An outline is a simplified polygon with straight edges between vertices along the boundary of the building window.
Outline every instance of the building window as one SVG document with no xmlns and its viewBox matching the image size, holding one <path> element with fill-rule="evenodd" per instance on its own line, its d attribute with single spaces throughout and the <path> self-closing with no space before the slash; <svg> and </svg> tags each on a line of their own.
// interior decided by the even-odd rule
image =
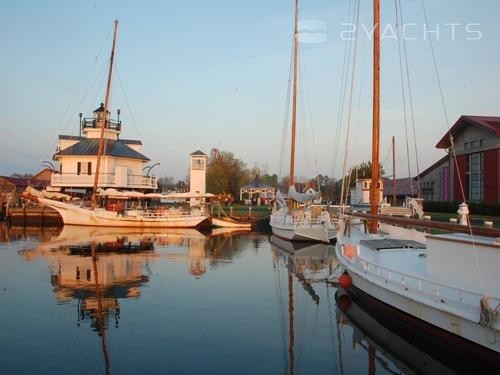
<svg viewBox="0 0 500 375">
<path fill-rule="evenodd" d="M 77 174 L 79 175 L 84 174 L 91 175 L 92 167 L 92 163 L 90 162 L 84 163 L 86 162 L 77 162 Z"/>
<path fill-rule="evenodd" d="M 479 201 L 483 200 L 484 196 L 483 181 L 483 153 L 474 153 L 469 155 L 469 159 L 467 175 L 468 185 L 469 199 L 472 201 Z"/>
<path fill-rule="evenodd" d="M 192 162 L 192 169 L 195 170 L 203 170 L 204 168 L 204 160 L 202 159 L 193 159 Z"/>
</svg>

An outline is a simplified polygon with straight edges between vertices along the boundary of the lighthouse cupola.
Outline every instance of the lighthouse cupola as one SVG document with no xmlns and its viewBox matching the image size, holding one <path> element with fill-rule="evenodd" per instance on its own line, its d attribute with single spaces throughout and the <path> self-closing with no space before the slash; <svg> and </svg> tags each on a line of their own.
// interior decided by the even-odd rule
<svg viewBox="0 0 500 375">
<path fill-rule="evenodd" d="M 105 111 L 104 104 L 105 103 L 101 103 L 97 109 L 93 111 L 93 117 L 83 119 L 82 124 L 82 131 L 84 135 L 88 138 L 100 138 L 101 133 L 101 129 L 104 125 L 105 130 L 104 133 L 104 138 L 113 140 L 117 140 L 121 129 L 121 122 L 119 119 L 120 114 L 120 110 L 117 111 L 118 116 L 118 120 L 111 119 L 110 112 L 109 110 Z"/>
</svg>

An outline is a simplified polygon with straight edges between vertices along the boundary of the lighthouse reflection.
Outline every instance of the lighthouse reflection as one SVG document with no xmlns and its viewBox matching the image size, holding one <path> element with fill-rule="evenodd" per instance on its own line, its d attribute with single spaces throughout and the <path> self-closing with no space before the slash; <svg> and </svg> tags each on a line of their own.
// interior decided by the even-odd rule
<svg viewBox="0 0 500 375">
<path fill-rule="evenodd" d="M 217 230 L 205 235 L 194 229 L 157 229 L 151 231 L 129 228 L 99 228 L 72 226 L 64 226 L 62 231 L 41 236 L 41 241 L 36 249 L 25 249 L 19 252 L 28 262 L 35 261 L 37 257 L 48 258 L 51 284 L 58 304 L 65 304 L 76 301 L 77 311 L 75 315 L 77 326 L 89 324 L 92 330 L 100 334 L 111 325 L 119 327 L 122 311 L 119 302 L 125 299 L 139 299 L 144 286 L 150 281 L 153 263 L 163 260 L 184 264 L 188 274 L 200 279 L 210 269 L 216 269 L 227 264 L 238 248 L 234 243 L 234 231 Z"/>
</svg>

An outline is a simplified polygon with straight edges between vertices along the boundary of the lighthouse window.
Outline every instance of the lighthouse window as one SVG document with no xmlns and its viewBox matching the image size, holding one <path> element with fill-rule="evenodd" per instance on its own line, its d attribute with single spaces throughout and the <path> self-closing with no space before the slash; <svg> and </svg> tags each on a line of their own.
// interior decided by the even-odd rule
<svg viewBox="0 0 500 375">
<path fill-rule="evenodd" d="M 204 160 L 202 159 L 193 159 L 192 162 L 192 169 L 195 170 L 203 170 L 204 168 Z"/>
<path fill-rule="evenodd" d="M 90 162 L 77 162 L 77 174 L 79 175 L 84 174 L 91 175 L 92 167 L 92 163 Z"/>
</svg>

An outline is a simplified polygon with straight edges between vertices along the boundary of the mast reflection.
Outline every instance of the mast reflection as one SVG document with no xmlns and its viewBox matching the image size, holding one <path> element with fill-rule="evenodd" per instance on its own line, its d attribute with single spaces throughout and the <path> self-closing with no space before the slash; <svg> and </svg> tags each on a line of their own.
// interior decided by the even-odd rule
<svg viewBox="0 0 500 375">
<path fill-rule="evenodd" d="M 273 265 L 278 289 L 279 303 L 282 307 L 281 328 L 283 335 L 288 331 L 288 341 L 283 337 L 283 343 L 287 342 L 288 363 L 284 363 L 284 373 L 292 374 L 301 372 L 300 365 L 295 363 L 295 357 L 302 353 L 296 353 L 295 343 L 296 339 L 295 324 L 296 319 L 295 312 L 296 306 L 294 301 L 299 301 L 304 300 L 294 297 L 294 281 L 295 279 L 317 307 L 320 303 L 320 298 L 313 286 L 316 283 L 324 283 L 328 281 L 333 272 L 334 268 L 337 264 L 333 246 L 321 244 L 295 243 L 283 240 L 275 236 L 271 236 L 270 240 L 273 258 Z M 287 275 L 286 279 L 288 304 L 287 309 L 282 305 L 283 294 L 281 286 L 282 278 L 279 274 L 279 269 L 284 266 L 287 271 Z M 285 324 L 286 318 L 283 313 L 286 310 L 288 311 L 288 330 Z M 296 308 L 299 312 L 304 309 Z M 303 320 L 303 318 L 297 320 Z"/>
</svg>

